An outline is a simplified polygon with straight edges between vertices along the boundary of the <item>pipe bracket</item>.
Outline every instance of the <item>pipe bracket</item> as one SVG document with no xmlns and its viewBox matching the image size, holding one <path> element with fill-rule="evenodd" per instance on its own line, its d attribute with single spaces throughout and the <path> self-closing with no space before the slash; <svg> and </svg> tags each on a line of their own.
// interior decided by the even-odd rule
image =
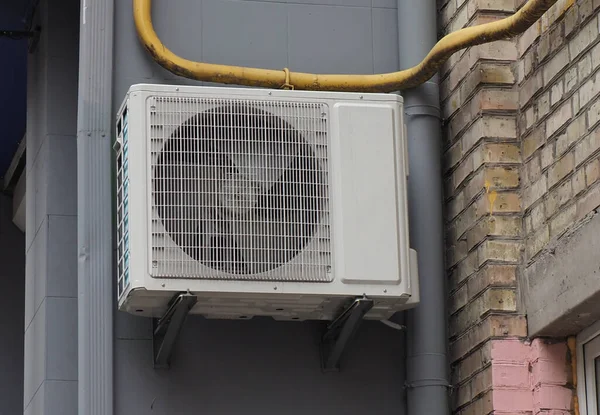
<svg viewBox="0 0 600 415">
<path fill-rule="evenodd" d="M 455 387 L 444 379 L 424 379 L 419 381 L 411 382 L 405 382 L 404 387 L 407 389 L 413 388 L 417 388 L 433 386 L 438 386 L 445 387 L 451 390 Z"/>
<path fill-rule="evenodd" d="M 290 79 L 290 72 L 289 68 L 285 68 L 283 69 L 285 76 L 285 81 L 283 85 L 282 84 L 281 89 L 289 90 L 293 90 L 296 88 L 291 84 Z"/>
</svg>

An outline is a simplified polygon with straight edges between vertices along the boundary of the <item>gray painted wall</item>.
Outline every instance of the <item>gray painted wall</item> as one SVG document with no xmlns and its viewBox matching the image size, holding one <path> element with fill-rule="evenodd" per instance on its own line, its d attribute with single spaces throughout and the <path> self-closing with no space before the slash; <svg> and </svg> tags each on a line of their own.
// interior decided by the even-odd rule
<svg viewBox="0 0 600 415">
<path fill-rule="evenodd" d="M 79 0 L 41 0 L 36 16 L 37 22 L 43 28 L 41 38 L 35 53 L 29 55 L 28 68 L 26 182 L 26 235 L 25 239 L 26 259 L 25 282 L 24 389 L 22 407 L 27 415 L 77 415 L 77 290 L 76 157 Z"/>
<path fill-rule="evenodd" d="M 25 237 L 12 222 L 12 199 L 0 194 L 0 280 L 4 286 L 0 293 L 0 324 L 3 341 L 0 341 L 0 415 L 11 415 L 20 413 L 23 407 L 23 366 L 24 362 L 23 341 L 25 273 Z"/>
<path fill-rule="evenodd" d="M 154 371 L 152 367 L 151 325 L 149 321 L 119 313 L 116 319 L 115 376 L 116 415 L 159 414 L 312 414 L 348 414 L 371 413 L 380 415 L 405 413 L 403 335 L 377 322 L 366 323 L 362 328 L 341 373 L 322 375 L 319 368 L 318 337 L 322 326 L 317 323 L 275 322 L 269 319 L 246 321 L 211 321 L 191 316 L 186 322 L 169 371 Z M 296 2 L 231 0 L 154 0 L 155 28 L 167 46 L 188 58 L 220 63 L 310 71 L 348 73 L 372 73 L 398 70 L 397 17 L 394 0 L 301 0 Z M 131 2 L 118 0 L 116 4 L 114 107 L 118 108 L 130 84 L 142 82 L 169 83 L 194 83 L 176 77 L 154 64 L 138 44 L 132 20 Z"/>
<path fill-rule="evenodd" d="M 374 321 L 363 325 L 341 373 L 322 375 L 319 368 L 318 340 L 321 323 L 282 323 L 263 318 L 251 321 L 212 321 L 189 317 L 175 351 L 170 371 L 156 371 L 152 368 L 151 321 L 118 313 L 115 322 L 115 412 L 119 415 L 212 413 L 292 414 L 373 413 L 384 415 L 405 413 L 403 334 Z M 42 0 L 37 16 L 44 30 L 37 52 L 29 57 L 28 78 L 27 187 L 26 273 L 25 283 L 24 348 L 25 352 L 23 406 L 27 415 L 75 415 L 77 411 L 77 339 L 76 126 L 79 0 Z M 301 0 L 296 3 L 218 0 L 155 0 L 156 29 L 168 46 L 190 58 L 215 62 L 325 72 L 369 73 L 398 70 L 396 13 L 394 0 Z M 129 85 L 139 82 L 186 83 L 153 64 L 137 42 L 132 19 L 131 1 L 118 0 L 116 6 L 114 107 L 118 107 Z"/>
</svg>

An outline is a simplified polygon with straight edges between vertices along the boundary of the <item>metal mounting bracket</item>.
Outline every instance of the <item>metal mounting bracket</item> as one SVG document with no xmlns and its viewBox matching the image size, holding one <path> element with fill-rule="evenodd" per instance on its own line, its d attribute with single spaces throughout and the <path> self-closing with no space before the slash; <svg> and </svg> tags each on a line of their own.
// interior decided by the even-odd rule
<svg viewBox="0 0 600 415">
<path fill-rule="evenodd" d="M 329 324 L 321 340 L 321 364 L 323 372 L 339 371 L 340 361 L 349 343 L 356 333 L 366 314 L 370 311 L 374 304 L 373 300 L 363 297 L 361 298 L 356 298 L 334 321 Z"/>
<path fill-rule="evenodd" d="M 154 368 L 169 368 L 172 350 L 185 319 L 191 309 L 197 303 L 197 297 L 189 293 L 181 293 L 174 297 L 169 308 L 161 319 L 153 319 L 153 340 Z"/>
</svg>

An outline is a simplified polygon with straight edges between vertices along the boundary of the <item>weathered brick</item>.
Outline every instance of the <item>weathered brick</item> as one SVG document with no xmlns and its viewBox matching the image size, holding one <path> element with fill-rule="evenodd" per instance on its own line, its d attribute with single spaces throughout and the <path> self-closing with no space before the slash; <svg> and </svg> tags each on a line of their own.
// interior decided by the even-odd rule
<svg viewBox="0 0 600 415">
<path fill-rule="evenodd" d="M 597 44 L 597 45 L 593 47 L 591 51 L 592 63 L 594 69 L 599 67 L 600 65 L 600 44 Z"/>
<path fill-rule="evenodd" d="M 592 60 L 590 55 L 588 54 L 583 57 L 579 62 L 577 66 L 578 68 L 578 72 L 580 79 L 584 79 L 586 78 L 591 74 L 592 70 Z"/>
<path fill-rule="evenodd" d="M 599 207 L 600 207 L 600 187 L 597 185 L 590 188 L 577 202 L 577 220 L 580 220 Z"/>
<path fill-rule="evenodd" d="M 491 414 L 493 410 L 493 392 L 489 391 L 479 397 L 474 398 L 470 404 L 461 410 L 460 415 L 474 415 Z"/>
<path fill-rule="evenodd" d="M 553 143 L 548 143 L 542 148 L 540 160 L 541 160 L 541 167 L 544 171 L 554 160 L 554 148 Z"/>
<path fill-rule="evenodd" d="M 455 228 L 457 238 L 463 236 L 469 228 L 473 226 L 473 225 L 477 219 L 476 214 L 476 206 L 471 205 L 459 214 L 454 221 L 453 224 Z"/>
<path fill-rule="evenodd" d="M 487 115 L 487 114 L 480 118 L 465 131 L 462 137 L 462 149 L 463 153 L 469 152 L 482 138 L 490 138 L 511 139 L 517 137 L 516 121 L 514 117 L 495 115 Z"/>
<path fill-rule="evenodd" d="M 579 13 L 582 21 L 585 21 L 592 15 L 593 11 L 593 1 L 591 0 L 581 0 L 579 4 Z"/>
<path fill-rule="evenodd" d="M 469 299 L 468 295 L 467 284 L 463 285 L 450 296 L 449 307 L 449 313 L 453 314 L 462 308 L 466 305 Z"/>
<path fill-rule="evenodd" d="M 513 315 L 502 315 L 490 314 L 478 324 L 473 326 L 459 338 L 450 345 L 450 355 L 451 361 L 455 361 L 465 355 L 470 351 L 477 348 L 492 337 L 512 336 L 523 337 L 527 335 L 525 316 Z"/>
<path fill-rule="evenodd" d="M 566 68 L 569 62 L 569 52 L 568 48 L 564 48 L 556 54 L 549 62 L 544 65 L 543 70 L 543 79 L 545 85 L 549 85 L 555 78 L 558 74 Z"/>
<path fill-rule="evenodd" d="M 550 104 L 549 91 L 547 91 L 540 96 L 536 103 L 537 105 L 537 115 L 538 119 L 544 118 L 550 111 Z"/>
<path fill-rule="evenodd" d="M 456 137 L 462 131 L 476 118 L 476 114 L 484 112 L 503 111 L 516 111 L 518 105 L 516 97 L 517 91 L 495 90 L 481 90 L 471 99 L 469 103 L 463 106 L 454 116 L 450 121 L 449 126 L 450 137 Z M 505 131 L 496 131 L 502 136 L 512 131 L 509 129 Z M 495 118 L 502 118 L 501 115 Z"/>
<path fill-rule="evenodd" d="M 467 206 L 469 204 L 481 193 L 485 186 L 485 169 L 479 169 L 471 179 L 465 185 L 462 192 L 464 195 L 464 202 Z"/>
<path fill-rule="evenodd" d="M 558 0 L 542 17 L 541 21 L 542 27 L 542 31 L 546 31 L 550 26 L 564 14 L 566 13 L 570 6 L 572 6 L 575 2 L 575 0 Z"/>
<path fill-rule="evenodd" d="M 453 368 L 453 384 L 463 384 L 465 380 L 467 380 L 490 364 L 490 343 L 489 341 L 471 353 L 463 360 L 457 363 Z"/>
<path fill-rule="evenodd" d="M 580 113 L 581 108 L 579 104 L 579 91 L 576 91 L 573 95 L 571 99 L 572 106 L 572 110 L 573 116 L 575 116 Z"/>
<path fill-rule="evenodd" d="M 570 120 L 572 116 L 572 108 L 570 102 L 566 102 L 556 109 L 548 119 L 546 123 L 546 133 L 548 137 L 550 137 Z"/>
<path fill-rule="evenodd" d="M 519 79 L 519 83 L 526 77 L 530 74 L 531 74 L 534 68 L 535 58 L 535 50 L 532 48 L 524 55 L 521 61 L 523 62 L 523 75 L 522 73 L 523 78 Z"/>
<path fill-rule="evenodd" d="M 541 22 L 536 22 L 538 23 L 534 24 L 521 35 L 518 41 L 519 54 L 523 55 L 529 48 L 539 37 L 541 33 Z"/>
<path fill-rule="evenodd" d="M 446 253 L 447 251 L 447 262 L 449 266 L 452 266 L 463 260 L 467 257 L 468 252 L 467 245 L 466 241 L 458 240 L 451 246 L 447 248 Z"/>
<path fill-rule="evenodd" d="M 518 58 L 518 52 L 516 42 L 513 40 L 502 40 L 497 42 L 486 43 L 470 49 L 469 59 L 470 63 L 473 63 L 472 67 L 476 61 L 481 59 L 499 61 L 516 61 Z"/>
<path fill-rule="evenodd" d="M 563 82 L 564 81 L 560 80 L 558 82 L 551 87 L 550 98 L 551 106 L 555 106 L 563 97 L 564 91 L 564 87 Z"/>
<path fill-rule="evenodd" d="M 479 218 L 486 215 L 504 213 L 516 213 L 521 211 L 521 200 L 518 193 L 506 192 L 502 192 L 494 195 L 493 198 L 488 195 L 483 195 L 477 200 L 476 207 L 476 217 Z"/>
<path fill-rule="evenodd" d="M 484 179 L 485 183 L 489 183 L 492 189 L 507 189 L 517 187 L 519 184 L 519 170 L 515 168 L 509 167 L 490 167 L 485 169 L 484 174 Z"/>
<path fill-rule="evenodd" d="M 481 11 L 486 11 L 515 12 L 515 5 L 514 0 L 472 0 L 467 3 L 468 11 L 469 16 L 472 17 L 476 12 Z"/>
<path fill-rule="evenodd" d="M 575 164 L 578 166 L 588 159 L 591 156 L 600 149 L 600 127 L 599 127 L 581 140 L 575 147 Z"/>
<path fill-rule="evenodd" d="M 535 94 L 543 88 L 543 81 L 541 73 L 538 72 L 529 78 L 519 89 L 519 101 L 521 105 L 526 105 L 532 99 Z"/>
<path fill-rule="evenodd" d="M 548 174 L 548 187 L 551 188 L 565 177 L 572 172 L 575 166 L 575 158 L 573 153 L 567 153 L 550 168 Z"/>
<path fill-rule="evenodd" d="M 450 286 L 455 287 L 459 286 L 463 281 L 475 273 L 477 269 L 478 265 L 477 252 L 476 251 L 469 253 L 465 259 L 457 264 L 455 268 L 451 270 Z"/>
<path fill-rule="evenodd" d="M 590 186 L 600 179 L 600 160 L 596 159 L 591 162 L 585 166 L 586 186 Z"/>
<path fill-rule="evenodd" d="M 473 298 L 490 286 L 511 287 L 516 286 L 516 279 L 517 265 L 486 264 L 476 273 L 471 276 L 467 281 L 468 293 L 468 298 Z"/>
<path fill-rule="evenodd" d="M 450 169 L 456 165 L 462 157 L 462 152 L 461 145 L 460 141 L 458 141 L 453 145 L 445 152 L 444 157 L 444 170 L 446 171 Z"/>
<path fill-rule="evenodd" d="M 466 26 L 468 22 L 468 12 L 466 7 L 463 7 L 456 13 L 452 21 L 450 22 L 449 29 L 452 32 L 456 31 Z"/>
<path fill-rule="evenodd" d="M 565 74 L 564 80 L 565 84 L 565 92 L 569 92 L 571 91 L 577 86 L 578 80 L 577 68 L 575 67 L 571 67 Z"/>
<path fill-rule="evenodd" d="M 484 159 L 484 162 L 491 163 L 521 163 L 521 152 L 519 146 L 514 144 L 496 143 L 486 143 L 482 151 Z"/>
<path fill-rule="evenodd" d="M 591 21 L 582 29 L 579 32 L 572 40 L 569 44 L 569 48 L 570 54 L 572 59 L 576 59 L 579 55 L 595 41 L 598 36 L 599 32 L 598 23 L 595 19 Z"/>
<path fill-rule="evenodd" d="M 549 34 L 547 31 L 540 39 L 540 40 L 537 45 L 537 57 L 538 61 L 542 61 L 549 55 L 551 51 L 550 46 L 550 41 Z"/>
<path fill-rule="evenodd" d="M 532 131 L 528 136 L 523 139 L 523 156 L 525 160 L 532 156 L 534 152 L 544 144 L 546 140 L 546 133 L 545 128 L 543 125 L 541 128 L 537 128 Z"/>
<path fill-rule="evenodd" d="M 569 36 L 579 24 L 579 19 L 578 6 L 574 5 L 567 13 L 564 20 L 565 24 L 565 36 Z"/>
<path fill-rule="evenodd" d="M 528 209 L 531 205 L 542 197 L 546 193 L 547 189 L 547 179 L 545 175 L 542 175 L 539 180 L 523 190 L 523 208 Z"/>
<path fill-rule="evenodd" d="M 445 102 L 443 102 L 441 106 L 442 110 L 442 117 L 445 119 L 450 119 L 455 112 L 461 107 L 461 96 L 460 91 L 457 91 L 451 95 Z"/>
<path fill-rule="evenodd" d="M 573 176 L 572 180 L 572 184 L 573 194 L 575 196 L 579 195 L 581 192 L 585 190 L 586 186 L 585 168 L 581 168 L 577 170 Z"/>
<path fill-rule="evenodd" d="M 528 224 L 526 231 L 529 233 L 533 232 L 541 227 L 545 222 L 546 218 L 545 207 L 544 203 L 540 203 L 533 207 L 525 219 Z"/>
<path fill-rule="evenodd" d="M 514 263 L 518 263 L 520 258 L 521 243 L 518 241 L 487 240 L 478 247 L 478 257 L 480 266 L 488 261 Z"/>
<path fill-rule="evenodd" d="M 466 77 L 464 81 L 461 85 L 460 91 L 462 99 L 464 100 L 470 96 L 479 86 L 492 84 L 497 86 L 500 85 L 512 85 L 515 81 L 514 75 L 508 65 L 503 65 L 482 63 L 477 65 Z"/>
<path fill-rule="evenodd" d="M 582 114 L 569 124 L 565 133 L 559 136 L 556 141 L 556 156 L 559 157 L 563 154 L 577 141 L 586 134 L 587 128 L 586 123 L 586 119 L 585 114 Z"/>
<path fill-rule="evenodd" d="M 480 395 L 485 392 L 491 390 L 492 386 L 492 368 L 488 367 L 476 375 L 471 382 L 471 393 L 473 398 Z"/>
<path fill-rule="evenodd" d="M 580 107 L 583 107 L 591 101 L 600 91 L 600 79 L 598 79 L 598 75 L 595 76 L 588 80 L 579 90 L 579 103 Z"/>
<path fill-rule="evenodd" d="M 458 189 L 461 185 L 474 170 L 473 165 L 473 155 L 469 154 L 466 158 L 461 161 L 457 166 L 452 177 L 453 181 L 453 190 Z"/>
<path fill-rule="evenodd" d="M 526 251 L 527 259 L 530 260 L 536 255 L 545 247 L 548 242 L 550 238 L 549 228 L 546 224 L 539 229 L 539 230 L 528 237 L 525 245 Z"/>
<path fill-rule="evenodd" d="M 536 121 L 537 121 L 537 112 L 536 108 L 532 106 L 528 108 L 525 112 L 525 121 L 526 123 L 525 128 L 527 129 L 531 128 Z"/>
<path fill-rule="evenodd" d="M 467 383 L 458 387 L 456 391 L 456 398 L 453 402 L 453 406 L 452 409 L 455 410 L 463 406 L 470 402 L 472 398 L 471 389 L 471 385 L 469 381 Z"/>
<path fill-rule="evenodd" d="M 540 178 L 542 173 L 541 164 L 541 158 L 539 153 L 532 158 L 528 161 L 524 165 L 522 182 L 525 187 L 529 186 Z"/>
<path fill-rule="evenodd" d="M 456 12 L 456 2 L 454 1 L 450 1 L 445 4 L 445 6 L 440 11 L 440 17 L 441 15 L 440 21 L 443 27 L 446 27 L 450 22 L 454 16 Z"/>
<path fill-rule="evenodd" d="M 545 200 L 545 207 L 547 218 L 554 216 L 557 211 L 571 200 L 573 194 L 572 189 L 572 185 L 571 181 L 567 181 L 557 187 L 549 192 Z"/>
<path fill-rule="evenodd" d="M 479 95 L 480 103 L 475 107 L 484 110 L 505 110 L 516 111 L 518 108 L 518 96 L 516 91 L 495 89 L 482 90 Z"/>
<path fill-rule="evenodd" d="M 569 206 L 561 210 L 558 215 L 551 220 L 550 225 L 550 237 L 556 237 L 563 233 L 574 221 L 576 216 L 576 211 L 577 205 L 574 203 Z"/>
<path fill-rule="evenodd" d="M 519 237 L 522 226 L 521 221 L 519 217 L 511 216 L 494 216 L 490 217 L 485 217 L 467 232 L 467 243 L 469 251 L 476 246 L 489 236 Z"/>
<path fill-rule="evenodd" d="M 588 121 L 591 128 L 593 128 L 599 121 L 600 123 L 600 99 L 597 99 L 592 105 L 588 111 Z"/>
<path fill-rule="evenodd" d="M 456 313 L 451 316 L 450 321 L 450 336 L 454 337 L 466 331 L 471 326 L 481 319 L 484 315 L 490 312 L 497 312 L 516 311 L 516 293 L 514 288 L 495 287 L 491 287 L 478 296 L 473 299 L 466 306 Z"/>
</svg>

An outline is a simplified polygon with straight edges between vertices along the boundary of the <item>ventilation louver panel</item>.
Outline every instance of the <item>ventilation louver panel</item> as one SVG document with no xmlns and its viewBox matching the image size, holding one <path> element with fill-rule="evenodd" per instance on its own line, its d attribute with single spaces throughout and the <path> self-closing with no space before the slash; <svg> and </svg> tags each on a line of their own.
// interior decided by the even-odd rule
<svg viewBox="0 0 600 415">
<path fill-rule="evenodd" d="M 130 182 L 129 177 L 129 136 L 128 115 L 125 110 L 119 119 L 118 126 L 118 131 L 122 144 L 122 148 L 118 153 L 116 161 L 116 165 L 117 173 L 116 177 L 117 195 L 117 248 L 118 296 L 129 286 L 130 266 L 130 245 L 129 220 L 130 216 L 129 211 L 129 186 Z"/>
<path fill-rule="evenodd" d="M 150 156 L 151 240 L 151 277 L 170 278 L 331 282 L 328 170 L 328 144 L 327 105 L 319 103 L 176 97 L 154 97 L 148 101 L 151 152 Z"/>
</svg>

